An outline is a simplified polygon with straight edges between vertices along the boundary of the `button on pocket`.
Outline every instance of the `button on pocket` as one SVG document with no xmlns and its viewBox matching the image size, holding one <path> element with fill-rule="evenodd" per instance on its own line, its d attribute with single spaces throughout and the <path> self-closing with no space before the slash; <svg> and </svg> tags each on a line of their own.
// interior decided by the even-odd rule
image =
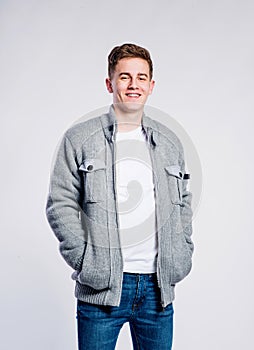
<svg viewBox="0 0 254 350">
<path fill-rule="evenodd" d="M 106 167 L 105 162 L 100 159 L 85 159 L 79 168 L 79 170 L 83 172 L 84 178 L 84 198 L 85 202 L 97 202 L 102 201 L 106 194 Z"/>
<path fill-rule="evenodd" d="M 92 171 L 93 169 L 93 165 L 91 164 L 92 165 L 88 165 L 87 168 L 88 171 Z"/>
</svg>

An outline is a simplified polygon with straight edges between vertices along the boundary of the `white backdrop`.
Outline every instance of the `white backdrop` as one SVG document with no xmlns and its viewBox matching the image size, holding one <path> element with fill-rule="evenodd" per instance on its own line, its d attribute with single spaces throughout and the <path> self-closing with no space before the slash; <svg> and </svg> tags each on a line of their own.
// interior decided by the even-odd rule
<svg viewBox="0 0 254 350">
<path fill-rule="evenodd" d="M 194 237 L 195 244 L 194 265 L 191 275 L 178 286 L 176 292 L 174 350 L 233 350 L 254 348 L 253 327 L 254 322 L 253 297 L 253 195 L 252 177 L 254 172 L 252 151 L 254 74 L 253 70 L 254 52 L 254 4 L 252 0 L 195 0 L 129 1 L 33 0 L 0 0 L 0 21 L 1 147 L 1 249 L 0 348 L 7 350 L 67 350 L 76 349 L 76 331 L 74 285 L 70 278 L 71 271 L 58 253 L 58 244 L 46 221 L 45 206 L 51 161 L 57 142 L 68 126 L 83 114 L 112 102 L 104 83 L 107 67 L 106 58 L 113 46 L 127 42 L 133 42 L 149 48 L 154 61 L 156 86 L 148 104 L 167 112 L 182 124 L 198 150 L 202 166 L 204 184 L 201 203 L 194 221 Z M 117 349 L 132 349 L 127 325 L 120 334 Z"/>
</svg>

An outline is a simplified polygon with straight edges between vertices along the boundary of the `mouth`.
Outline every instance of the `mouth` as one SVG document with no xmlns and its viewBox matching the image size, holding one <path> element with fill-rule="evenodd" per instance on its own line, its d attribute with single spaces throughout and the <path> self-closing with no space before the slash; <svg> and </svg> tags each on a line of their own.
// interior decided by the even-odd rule
<svg viewBox="0 0 254 350">
<path fill-rule="evenodd" d="M 126 93 L 126 96 L 132 98 L 139 98 L 141 95 L 142 94 L 136 93 Z"/>
</svg>

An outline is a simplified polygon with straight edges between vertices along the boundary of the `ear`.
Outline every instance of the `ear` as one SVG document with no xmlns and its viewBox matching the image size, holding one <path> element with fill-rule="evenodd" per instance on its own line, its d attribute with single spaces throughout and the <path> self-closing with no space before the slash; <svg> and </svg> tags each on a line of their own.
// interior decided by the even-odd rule
<svg viewBox="0 0 254 350">
<path fill-rule="evenodd" d="M 151 94 L 153 90 L 155 83 L 154 79 L 153 81 L 152 79 L 150 82 L 149 94 Z"/>
<path fill-rule="evenodd" d="M 109 93 L 113 93 L 112 83 L 111 82 L 109 78 L 106 78 L 105 83 L 106 81 L 106 86 Z"/>
</svg>

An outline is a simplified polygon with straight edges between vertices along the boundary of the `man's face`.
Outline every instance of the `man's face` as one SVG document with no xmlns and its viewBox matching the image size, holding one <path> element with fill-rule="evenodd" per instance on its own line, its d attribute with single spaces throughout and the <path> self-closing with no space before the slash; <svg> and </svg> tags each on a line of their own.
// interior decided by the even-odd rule
<svg viewBox="0 0 254 350">
<path fill-rule="evenodd" d="M 149 66 L 146 60 L 139 58 L 123 58 L 116 64 L 115 71 L 111 79 L 107 78 L 106 83 L 108 91 L 113 94 L 113 102 L 116 107 L 123 112 L 129 113 L 141 111 L 148 97 L 152 92 L 154 85 L 154 81 L 150 80 L 149 71 Z"/>
</svg>

